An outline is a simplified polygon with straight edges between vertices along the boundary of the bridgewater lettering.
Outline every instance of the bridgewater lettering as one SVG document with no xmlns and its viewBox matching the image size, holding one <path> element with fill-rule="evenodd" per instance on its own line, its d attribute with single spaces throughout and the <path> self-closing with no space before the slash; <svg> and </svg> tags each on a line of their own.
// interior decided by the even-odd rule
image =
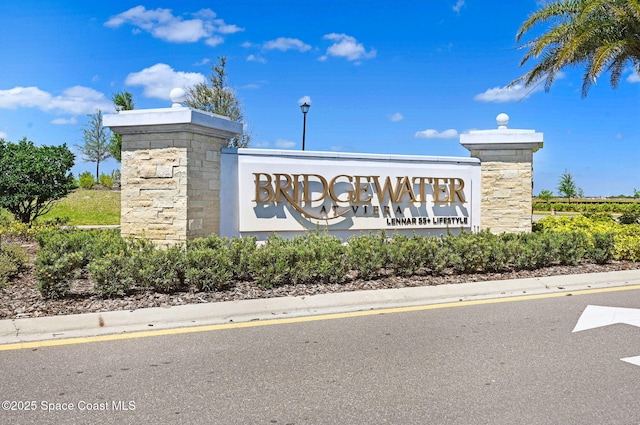
<svg viewBox="0 0 640 425">
<path fill-rule="evenodd" d="M 431 195 L 433 204 L 458 202 L 466 203 L 464 191 L 465 184 L 463 179 L 459 178 L 427 177 L 415 177 L 403 176 L 395 177 L 395 182 L 389 175 L 381 182 L 381 176 L 352 176 L 341 174 L 334 177 L 329 180 L 322 175 L 316 174 L 253 173 L 255 177 L 255 202 L 260 204 L 288 202 L 298 210 L 302 210 L 301 203 L 307 204 L 324 201 L 327 197 L 336 204 L 361 204 L 370 203 L 375 196 L 379 205 L 383 205 L 385 201 L 398 204 L 406 200 L 413 203 L 428 203 L 428 195 Z"/>
</svg>

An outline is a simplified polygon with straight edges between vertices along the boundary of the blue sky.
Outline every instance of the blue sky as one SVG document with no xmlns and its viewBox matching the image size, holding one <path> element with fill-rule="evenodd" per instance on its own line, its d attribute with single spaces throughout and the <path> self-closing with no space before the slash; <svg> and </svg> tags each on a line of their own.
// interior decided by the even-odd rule
<svg viewBox="0 0 640 425">
<path fill-rule="evenodd" d="M 540 0 L 525 0 L 514 2 L 478 0 L 386 1 L 372 0 L 276 1 L 117 1 L 107 2 L 36 0 L 5 1 L 0 4 L 0 51 L 3 61 L 0 71 L 0 137 L 16 142 L 24 136 L 38 144 L 81 144 L 88 114 L 99 108 L 108 114 L 114 111 L 109 97 L 120 89 L 133 93 L 136 109 L 170 106 L 169 91 L 174 87 L 191 85 L 207 77 L 216 58 L 225 55 L 230 82 L 242 103 L 255 148 L 301 149 L 302 117 L 298 101 L 308 96 L 312 105 L 307 117 L 306 149 L 313 150 L 453 156 L 470 156 L 459 143 L 459 134 L 470 130 L 496 128 L 495 117 L 503 111 L 511 116 L 510 128 L 534 129 L 545 134 L 545 147 L 534 155 L 534 194 L 545 188 L 556 192 L 559 176 L 568 169 L 587 196 L 629 195 L 639 188 L 638 165 L 640 158 L 640 77 L 629 68 L 617 89 L 611 89 L 607 74 L 592 87 L 586 99 L 580 99 L 582 69 L 567 69 L 547 94 L 541 88 L 505 90 L 507 84 L 528 70 L 518 65 L 523 54 L 514 38 L 521 23 L 539 7 Z M 74 173 L 95 169 L 78 156 Z M 102 168 L 108 173 L 119 165 L 111 159 Z"/>
</svg>

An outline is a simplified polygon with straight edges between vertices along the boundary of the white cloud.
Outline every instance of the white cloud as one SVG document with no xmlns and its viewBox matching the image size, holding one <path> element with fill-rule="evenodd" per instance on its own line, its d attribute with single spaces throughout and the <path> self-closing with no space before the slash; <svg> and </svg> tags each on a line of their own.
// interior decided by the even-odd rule
<svg viewBox="0 0 640 425">
<path fill-rule="evenodd" d="M 246 60 L 251 62 L 251 61 L 255 62 L 264 63 L 268 62 L 263 58 L 262 57 L 251 54 L 247 57 L 247 59 Z"/>
<path fill-rule="evenodd" d="M 93 113 L 98 109 L 105 111 L 110 111 L 113 107 L 111 101 L 107 99 L 105 95 L 91 88 L 80 86 L 74 86 L 63 91 L 61 95 L 55 96 L 36 87 L 16 87 L 6 90 L 0 90 L 0 109 L 14 109 L 28 107 L 37 108 L 45 112 L 64 113 L 76 115 Z"/>
<path fill-rule="evenodd" d="M 50 109 L 62 111 L 74 114 L 80 114 L 95 113 L 96 108 L 106 111 L 110 111 L 114 108 L 112 102 L 102 93 L 90 88 L 81 86 L 74 86 L 63 91 L 62 95 L 53 98 L 50 105 Z"/>
<path fill-rule="evenodd" d="M 205 44 L 206 44 L 211 47 L 214 47 L 224 42 L 224 40 L 222 37 L 218 36 L 213 36 L 211 37 L 210 37 L 205 40 Z"/>
<path fill-rule="evenodd" d="M 263 48 L 267 50 L 281 50 L 279 51 L 296 50 L 302 52 L 306 52 L 312 48 L 311 46 L 298 39 L 289 38 L 283 37 L 279 37 L 279 38 L 265 42 Z"/>
<path fill-rule="evenodd" d="M 190 87 L 194 85 L 206 81 L 205 76 L 199 73 L 193 73 L 176 71 L 167 64 L 159 63 L 148 68 L 143 69 L 142 71 L 129 74 L 125 80 L 125 84 L 131 86 L 144 86 L 144 96 L 148 97 L 168 100 L 170 91 L 174 88 L 181 87 Z"/>
<path fill-rule="evenodd" d="M 415 133 L 414 137 L 418 138 L 435 139 L 453 139 L 458 137 L 458 132 L 454 129 L 449 129 L 442 132 L 438 132 L 437 130 L 431 129 L 426 129 L 428 130 L 419 131 Z"/>
<path fill-rule="evenodd" d="M 205 58 L 195 63 L 194 66 L 202 66 L 207 64 L 211 62 L 211 59 L 209 58 Z"/>
<path fill-rule="evenodd" d="M 372 49 L 367 52 L 363 45 L 363 44 L 357 42 L 355 38 L 346 34 L 331 33 L 324 36 L 323 38 L 335 42 L 327 50 L 325 55 L 321 56 L 318 60 L 325 61 L 330 56 L 345 58 L 350 61 L 358 61 L 362 59 L 369 59 L 375 57 L 377 53 L 375 49 Z"/>
<path fill-rule="evenodd" d="M 52 120 L 51 123 L 57 125 L 73 125 L 77 124 L 77 120 L 74 116 L 70 118 L 60 118 Z"/>
<path fill-rule="evenodd" d="M 632 83 L 636 83 L 640 82 L 640 75 L 637 71 L 633 71 L 626 79 L 627 82 Z"/>
<path fill-rule="evenodd" d="M 265 148 L 269 146 L 269 142 L 267 141 L 263 141 L 259 142 L 252 142 L 252 146 L 256 148 Z"/>
<path fill-rule="evenodd" d="M 275 141 L 275 145 L 277 148 L 286 149 L 290 149 L 296 146 L 296 142 L 289 141 L 282 139 L 278 139 Z"/>
<path fill-rule="evenodd" d="M 396 122 L 400 121 L 404 119 L 404 117 L 401 113 L 397 112 L 395 113 L 389 117 L 390 121 L 395 122 Z"/>
<path fill-rule="evenodd" d="M 465 0 L 458 0 L 454 6 L 451 9 L 457 13 L 461 13 L 460 12 L 463 6 L 465 6 Z"/>
<path fill-rule="evenodd" d="M 258 89 L 262 86 L 260 84 L 254 83 L 250 83 L 239 87 L 242 89 L 249 90 L 253 90 Z"/>
<path fill-rule="evenodd" d="M 543 90 L 543 84 L 539 84 L 533 87 L 525 87 L 524 84 L 517 84 L 510 87 L 497 87 L 489 89 L 482 93 L 478 94 L 474 97 L 474 100 L 485 102 L 503 103 L 508 102 L 515 102 L 520 101 L 529 97 L 534 93 Z"/>
<path fill-rule="evenodd" d="M 36 87 L 15 87 L 8 90 L 0 90 L 0 108 L 7 109 L 16 109 L 20 107 L 38 107 L 43 110 L 50 103 L 53 96 L 49 93 L 42 90 Z"/>
<path fill-rule="evenodd" d="M 111 28 L 117 28 L 126 24 L 134 26 L 134 33 L 145 31 L 162 40 L 175 43 L 191 43 L 204 40 L 207 45 L 214 46 L 221 44 L 224 40 L 220 35 L 227 35 L 242 31 L 244 29 L 234 25 L 227 24 L 221 19 L 216 19 L 216 13 L 210 9 L 203 9 L 193 15 L 194 19 L 185 19 L 180 16 L 174 16 L 171 9 L 158 8 L 153 10 L 149 10 L 140 5 L 110 18 L 104 25 Z"/>
<path fill-rule="evenodd" d="M 1 132 L 0 130 L 0 139 L 5 139 L 5 141 L 8 137 L 8 134 L 4 132 Z"/>
<path fill-rule="evenodd" d="M 309 105 L 313 104 L 310 96 L 303 96 L 302 98 L 298 99 L 298 105 L 302 105 L 302 104 L 306 103 Z"/>
</svg>

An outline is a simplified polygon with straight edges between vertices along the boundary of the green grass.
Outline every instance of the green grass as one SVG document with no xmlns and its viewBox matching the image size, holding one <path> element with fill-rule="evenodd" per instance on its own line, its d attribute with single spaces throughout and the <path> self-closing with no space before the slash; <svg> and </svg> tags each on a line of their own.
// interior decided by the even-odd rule
<svg viewBox="0 0 640 425">
<path fill-rule="evenodd" d="M 57 202 L 53 209 L 42 218 L 69 218 L 69 225 L 120 225 L 120 212 L 121 204 L 119 191 L 99 190 L 90 190 L 78 189 L 65 198 Z"/>
</svg>

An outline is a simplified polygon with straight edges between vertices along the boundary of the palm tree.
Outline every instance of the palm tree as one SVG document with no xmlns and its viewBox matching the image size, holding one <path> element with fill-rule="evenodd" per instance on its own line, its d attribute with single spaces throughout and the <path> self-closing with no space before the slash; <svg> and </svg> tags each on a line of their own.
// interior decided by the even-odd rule
<svg viewBox="0 0 640 425">
<path fill-rule="evenodd" d="M 549 90 L 559 72 L 567 66 L 585 66 L 582 89 L 582 98 L 586 97 L 590 87 L 603 72 L 609 71 L 612 88 L 616 88 L 627 65 L 631 64 L 636 72 L 640 72 L 640 0 L 562 0 L 557 2 L 547 4 L 530 16 L 522 25 L 517 34 L 517 42 L 521 40 L 522 36 L 536 25 L 549 22 L 550 26 L 545 33 L 520 47 L 529 49 L 520 63 L 521 67 L 532 58 L 540 58 L 538 63 L 529 72 L 509 84 L 512 86 L 521 82 L 530 87 L 545 78 L 545 91 Z"/>
<path fill-rule="evenodd" d="M 133 97 L 131 93 L 126 91 L 120 91 L 114 94 L 113 94 L 111 99 L 117 112 L 121 111 L 132 110 L 134 109 Z M 112 132 L 109 148 L 112 157 L 121 163 L 122 136 Z"/>
</svg>

